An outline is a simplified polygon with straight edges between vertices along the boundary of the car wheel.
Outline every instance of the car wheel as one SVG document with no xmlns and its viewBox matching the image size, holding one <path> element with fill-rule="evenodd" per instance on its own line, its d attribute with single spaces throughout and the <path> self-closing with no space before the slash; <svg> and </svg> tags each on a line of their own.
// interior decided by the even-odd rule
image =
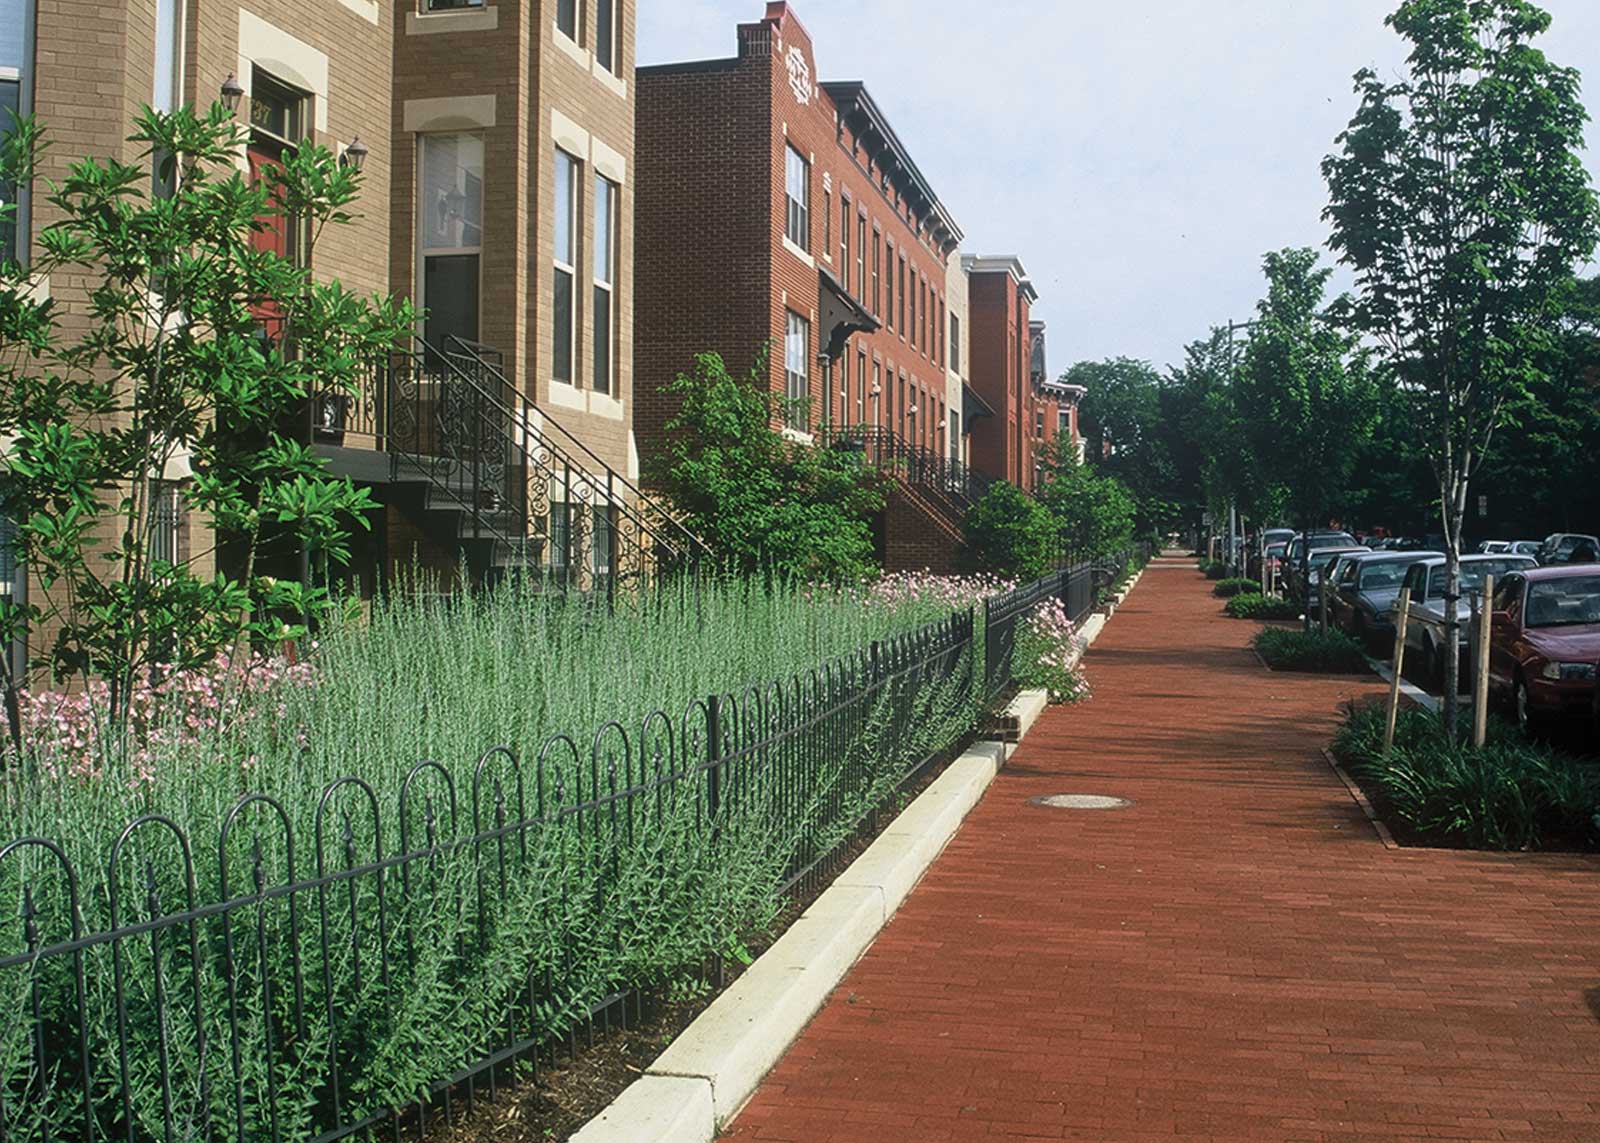
<svg viewBox="0 0 1600 1143">
<path fill-rule="evenodd" d="M 1526 736 L 1532 737 L 1537 735 L 1543 727 L 1543 720 L 1537 709 L 1533 706 L 1526 681 L 1520 676 L 1515 680 L 1513 697 L 1514 713 L 1519 727 Z"/>
</svg>

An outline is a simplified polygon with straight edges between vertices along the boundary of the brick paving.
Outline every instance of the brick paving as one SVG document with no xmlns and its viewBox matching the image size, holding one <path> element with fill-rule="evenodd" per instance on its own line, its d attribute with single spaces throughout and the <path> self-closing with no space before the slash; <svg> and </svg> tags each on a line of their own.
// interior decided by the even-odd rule
<svg viewBox="0 0 1600 1143">
<path fill-rule="evenodd" d="M 1370 682 L 1268 674 L 1246 647 L 1253 625 L 1225 619 L 1193 569 L 1153 566 L 1088 657 L 1094 700 L 1048 711 L 933 869 L 727 1132 L 740 1143 L 964 1143 L 978 1140 L 1223 1141 L 1600 1140 L 1600 859 L 1386 849 L 1320 755 L 1345 697 L 1375 687 Z M 1096 792 L 1134 799 L 1132 809 L 1072 812 L 1028 806 L 1034 794 Z"/>
</svg>

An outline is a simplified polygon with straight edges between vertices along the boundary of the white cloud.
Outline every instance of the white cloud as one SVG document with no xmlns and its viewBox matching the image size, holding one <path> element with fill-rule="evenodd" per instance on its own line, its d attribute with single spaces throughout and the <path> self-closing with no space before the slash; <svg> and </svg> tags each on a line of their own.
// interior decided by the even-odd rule
<svg viewBox="0 0 1600 1143">
<path fill-rule="evenodd" d="M 1320 161 L 1355 108 L 1351 77 L 1363 65 L 1392 71 L 1402 60 L 1401 43 L 1382 23 L 1393 0 L 1149 0 L 1119 5 L 1073 0 L 802 0 L 793 7 L 815 42 L 819 79 L 864 79 L 918 163 L 967 234 L 967 250 L 1020 254 L 1042 294 L 1036 313 L 1050 323 L 1052 366 L 1119 354 L 1172 363 L 1213 324 L 1246 317 L 1261 293 L 1260 258 L 1266 250 L 1325 242 Z M 760 18 L 763 0 L 652 0 L 638 8 L 640 64 L 730 56 L 736 51 L 735 24 Z M 1600 80 L 1600 5 L 1593 0 L 1544 0 L 1556 23 L 1542 45 L 1552 58 Z"/>
</svg>

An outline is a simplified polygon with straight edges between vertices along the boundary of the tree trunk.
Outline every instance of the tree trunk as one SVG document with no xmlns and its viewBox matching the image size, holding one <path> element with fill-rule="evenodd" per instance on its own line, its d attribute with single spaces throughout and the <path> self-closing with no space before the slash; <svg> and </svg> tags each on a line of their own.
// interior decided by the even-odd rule
<svg viewBox="0 0 1600 1143">
<path fill-rule="evenodd" d="M 1458 607 L 1461 592 L 1460 557 L 1466 498 L 1466 482 L 1464 477 L 1457 477 L 1446 484 L 1449 494 L 1442 506 L 1442 512 L 1445 535 L 1446 576 L 1444 606 L 1445 626 L 1445 655 L 1441 709 L 1443 728 L 1447 741 L 1456 741 L 1459 722 L 1459 702 L 1461 628 Z"/>
<path fill-rule="evenodd" d="M 1302 515 L 1301 530 L 1302 540 L 1301 563 L 1302 582 L 1304 593 L 1304 631 L 1309 634 L 1313 627 L 1312 619 L 1310 569 L 1309 551 L 1310 529 Z M 1322 588 L 1319 583 L 1319 593 Z"/>
</svg>

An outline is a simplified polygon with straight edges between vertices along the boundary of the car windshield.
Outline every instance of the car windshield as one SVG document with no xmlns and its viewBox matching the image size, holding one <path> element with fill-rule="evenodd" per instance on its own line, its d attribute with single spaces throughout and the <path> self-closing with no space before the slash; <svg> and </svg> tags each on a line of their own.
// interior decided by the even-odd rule
<svg viewBox="0 0 1600 1143">
<path fill-rule="evenodd" d="M 1517 559 L 1463 562 L 1460 567 L 1461 589 L 1464 594 L 1481 591 L 1484 577 L 1491 574 L 1498 580 L 1512 571 L 1530 566 L 1526 560 Z M 1431 568 L 1428 585 L 1428 599 L 1443 598 L 1445 585 L 1446 568 L 1442 565 Z"/>
<path fill-rule="evenodd" d="M 1311 569 L 1320 572 L 1325 571 L 1342 553 L 1335 551 L 1319 551 L 1310 552 L 1309 561 Z"/>
<path fill-rule="evenodd" d="M 1544 580 L 1531 583 L 1528 590 L 1526 613 L 1526 626 L 1533 627 L 1600 624 L 1600 574 Z"/>
<path fill-rule="evenodd" d="M 1381 590 L 1398 587 L 1405 578 L 1410 564 L 1401 560 L 1372 562 L 1360 568 L 1359 589 L 1363 591 Z"/>
</svg>

